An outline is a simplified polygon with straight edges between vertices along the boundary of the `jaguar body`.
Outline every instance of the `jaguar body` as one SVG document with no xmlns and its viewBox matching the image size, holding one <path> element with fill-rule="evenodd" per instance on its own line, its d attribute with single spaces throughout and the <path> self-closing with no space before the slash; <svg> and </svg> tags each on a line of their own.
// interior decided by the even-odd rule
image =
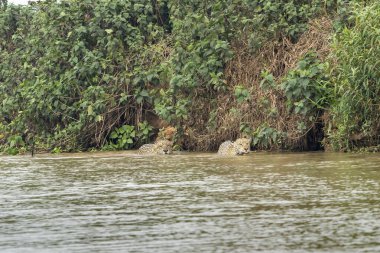
<svg viewBox="0 0 380 253">
<path fill-rule="evenodd" d="M 218 151 L 218 155 L 241 155 L 246 154 L 250 151 L 250 147 L 251 139 L 245 138 L 239 138 L 234 142 L 230 141 L 226 141 L 221 144 Z"/>
<path fill-rule="evenodd" d="M 173 152 L 173 142 L 166 140 L 159 140 L 152 144 L 145 144 L 140 147 L 138 151 L 139 154 L 172 154 Z"/>
</svg>

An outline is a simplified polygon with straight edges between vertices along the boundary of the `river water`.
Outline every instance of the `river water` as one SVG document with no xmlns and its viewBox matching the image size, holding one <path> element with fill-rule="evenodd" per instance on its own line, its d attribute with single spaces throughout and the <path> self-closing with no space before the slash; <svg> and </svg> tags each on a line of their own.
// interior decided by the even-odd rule
<svg viewBox="0 0 380 253">
<path fill-rule="evenodd" d="M 220 157 L 214 154 L 202 153 L 188 153 L 164 156 L 140 156 L 132 152 L 114 153 L 92 153 L 61 155 L 39 155 L 34 158 L 27 156 L 8 157 L 0 155 L 0 252 L 258 252 L 380 252 L 380 154 L 302 153 L 275 154 L 271 153 L 254 153 L 241 157 Z"/>
</svg>

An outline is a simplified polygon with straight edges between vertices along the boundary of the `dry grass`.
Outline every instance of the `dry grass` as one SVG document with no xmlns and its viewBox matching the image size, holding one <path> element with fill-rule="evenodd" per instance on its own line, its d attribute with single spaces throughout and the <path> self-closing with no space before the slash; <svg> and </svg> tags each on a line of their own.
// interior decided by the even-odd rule
<svg viewBox="0 0 380 253">
<path fill-rule="evenodd" d="M 235 56 L 227 65 L 225 69 L 225 76 L 228 83 L 228 90 L 217 98 L 217 105 L 211 105 L 207 99 L 201 100 L 197 98 L 198 104 L 193 111 L 191 123 L 185 123 L 186 142 L 182 145 L 191 150 L 216 150 L 222 141 L 235 139 L 241 135 L 239 128 L 242 122 L 254 130 L 264 124 L 281 132 L 288 133 L 282 145 L 293 148 L 305 148 L 306 143 L 306 132 L 300 133 L 297 129 L 297 122 L 301 121 L 301 116 L 289 113 L 286 107 L 284 94 L 280 89 L 264 90 L 260 88 L 261 77 L 260 73 L 264 70 L 269 70 L 277 80 L 281 80 L 288 71 L 295 67 L 297 63 L 307 52 L 315 51 L 320 59 L 324 60 L 329 53 L 330 43 L 330 36 L 332 32 L 332 21 L 325 16 L 311 21 L 309 25 L 309 30 L 302 35 L 295 45 L 287 38 L 268 42 L 255 54 L 250 53 L 247 43 L 243 41 L 237 41 L 232 45 Z M 241 85 L 250 91 L 250 100 L 239 104 L 234 98 L 233 93 L 235 85 Z M 215 125 L 208 124 L 208 120 L 213 114 L 215 118 Z M 271 149 L 282 148 L 273 143 Z M 200 111 L 205 112 L 199 116 Z M 310 124 L 309 129 L 314 127 Z"/>
</svg>

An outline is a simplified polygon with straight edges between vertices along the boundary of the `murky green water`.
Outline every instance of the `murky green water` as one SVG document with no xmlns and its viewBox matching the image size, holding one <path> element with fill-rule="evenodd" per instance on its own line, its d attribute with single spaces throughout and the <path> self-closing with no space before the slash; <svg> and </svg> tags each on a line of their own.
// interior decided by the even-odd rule
<svg viewBox="0 0 380 253">
<path fill-rule="evenodd" d="M 169 156 L 156 156 L 145 157 L 127 153 L 78 154 L 57 156 L 19 157 L 0 157 L 0 252 L 257 252 L 380 252 L 380 154 L 366 155 L 319 153 L 279 154 L 252 153 L 244 157 L 223 158 L 212 154 L 184 154 Z"/>
</svg>

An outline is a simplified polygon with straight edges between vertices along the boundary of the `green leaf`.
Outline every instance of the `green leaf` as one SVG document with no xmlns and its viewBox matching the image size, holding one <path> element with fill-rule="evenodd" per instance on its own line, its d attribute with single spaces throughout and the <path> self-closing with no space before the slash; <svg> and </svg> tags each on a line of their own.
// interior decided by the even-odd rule
<svg viewBox="0 0 380 253">
<path fill-rule="evenodd" d="M 87 111 L 88 116 L 89 115 L 93 115 L 93 108 L 91 104 L 89 107 L 88 105 Z"/>
<path fill-rule="evenodd" d="M 149 95 L 148 91 L 144 89 L 144 91 L 143 89 L 140 93 L 140 96 L 144 97 L 148 97 Z"/>
<path fill-rule="evenodd" d="M 97 115 L 95 118 L 95 122 L 99 122 L 103 121 L 103 119 L 102 115 Z"/>
<path fill-rule="evenodd" d="M 115 132 L 112 132 L 110 135 L 111 140 L 112 139 L 116 139 L 118 136 L 119 135 Z"/>
<path fill-rule="evenodd" d="M 136 98 L 136 103 L 141 104 L 143 100 L 143 98 L 144 97 L 140 96 Z"/>
</svg>

